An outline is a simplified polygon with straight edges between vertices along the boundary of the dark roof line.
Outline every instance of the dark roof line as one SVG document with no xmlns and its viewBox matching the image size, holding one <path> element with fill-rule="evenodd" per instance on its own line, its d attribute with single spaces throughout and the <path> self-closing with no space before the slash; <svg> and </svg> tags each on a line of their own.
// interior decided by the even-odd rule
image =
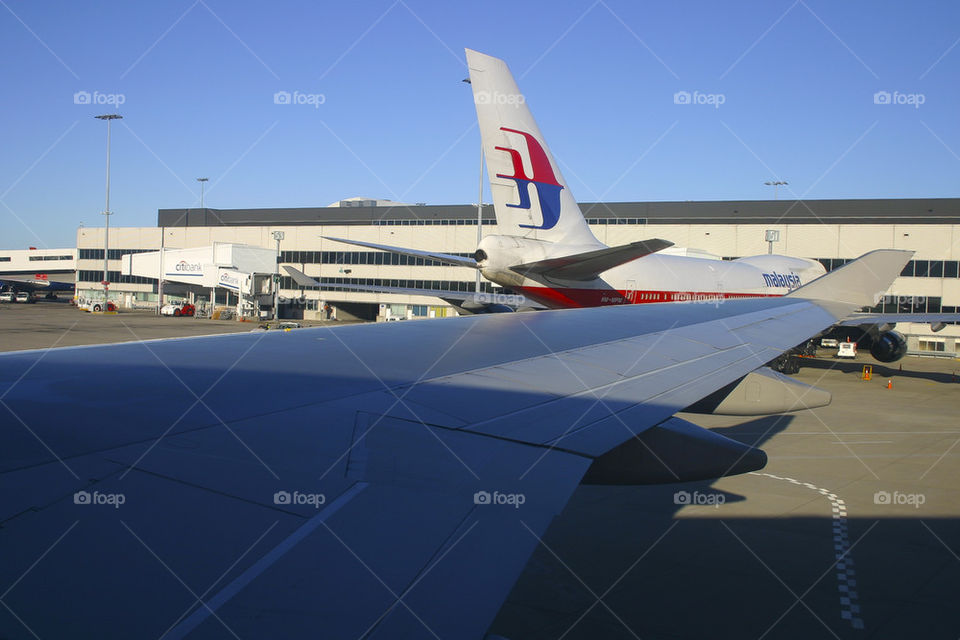
<svg viewBox="0 0 960 640">
<path fill-rule="evenodd" d="M 960 198 L 932 198 L 928 199 L 771 200 L 755 201 L 714 201 L 581 203 L 581 210 L 588 219 L 637 218 L 649 223 L 666 224 L 729 224 L 739 222 L 778 224 L 835 224 L 882 223 L 927 224 L 960 223 Z M 380 207 L 328 207 L 229 209 L 159 209 L 157 226 L 170 227 L 194 226 L 209 227 L 218 226 L 367 225 L 386 220 L 407 220 L 476 219 L 476 205 L 462 204 L 458 205 L 400 205 Z M 492 204 L 483 206 L 483 219 L 494 219 Z"/>
</svg>

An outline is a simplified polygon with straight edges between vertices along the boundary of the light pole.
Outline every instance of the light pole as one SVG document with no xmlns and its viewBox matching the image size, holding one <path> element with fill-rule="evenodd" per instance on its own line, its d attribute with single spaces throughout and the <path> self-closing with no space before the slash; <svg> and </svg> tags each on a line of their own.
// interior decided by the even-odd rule
<svg viewBox="0 0 960 640">
<path fill-rule="evenodd" d="M 161 233 L 159 255 L 158 282 L 158 292 L 157 315 L 160 316 L 163 304 L 163 293 L 164 277 L 165 271 L 164 266 L 165 254 L 164 256 L 165 242 L 165 230 L 164 227 L 159 228 Z"/>
<path fill-rule="evenodd" d="M 105 210 L 103 214 L 105 218 L 104 241 L 104 262 L 103 279 L 102 284 L 104 288 L 104 295 L 103 310 L 105 313 L 108 309 L 108 291 L 109 287 L 108 270 L 109 236 L 110 196 L 110 152 L 111 130 L 111 121 L 117 119 L 122 119 L 122 116 L 118 114 L 107 114 L 95 116 L 96 119 L 105 120 L 107 124 L 106 174 L 106 187 Z"/>
<path fill-rule="evenodd" d="M 478 250 L 482 239 L 482 210 L 483 180 L 483 165 L 484 153 L 482 140 L 481 136 L 479 171 L 478 196 L 477 209 L 477 244 Z M 481 286 L 481 272 L 477 268 L 476 273 L 475 292 L 479 295 Z"/>
<path fill-rule="evenodd" d="M 205 177 L 197 178 L 196 179 L 201 185 L 201 198 L 200 202 L 202 211 L 204 208 L 204 190 L 205 184 L 209 179 Z"/>
<path fill-rule="evenodd" d="M 481 133 L 480 155 L 479 162 L 478 196 L 477 207 L 477 242 L 478 250 L 482 237 L 482 206 L 483 184 L 483 166 L 484 154 L 482 137 Z M 476 272 L 475 293 L 479 294 L 481 287 L 481 274 L 479 268 Z M 469 78 L 465 78 L 461 82 L 473 85 Z"/>
<path fill-rule="evenodd" d="M 274 320 L 279 320 L 278 308 L 279 300 L 279 291 L 280 277 L 279 270 L 281 253 L 280 252 L 280 243 L 284 238 L 284 231 L 273 231 L 272 235 L 277 244 L 274 280 L 274 305 L 273 303 Z"/>
<path fill-rule="evenodd" d="M 786 181 L 773 180 L 775 181 L 766 181 L 764 184 L 768 186 L 774 186 L 775 190 L 775 200 L 777 200 L 778 191 L 778 187 L 790 184 Z"/>
<path fill-rule="evenodd" d="M 195 178 L 201 185 L 201 192 L 200 207 L 205 220 L 204 196 L 205 184 L 209 179 L 206 177 Z M 213 310 L 215 306 L 215 287 L 211 287 L 210 294 L 210 317 L 213 318 Z M 227 301 L 229 304 L 229 293 L 227 293 Z M 238 289 L 238 297 L 241 295 Z"/>
</svg>

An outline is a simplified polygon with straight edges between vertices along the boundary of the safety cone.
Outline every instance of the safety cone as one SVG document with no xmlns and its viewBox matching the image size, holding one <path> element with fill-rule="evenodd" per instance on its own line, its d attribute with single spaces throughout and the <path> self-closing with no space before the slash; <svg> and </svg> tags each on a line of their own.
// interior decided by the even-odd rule
<svg viewBox="0 0 960 640">
<path fill-rule="evenodd" d="M 892 390 L 892 379 L 888 379 L 887 387 L 885 387 L 889 390 Z"/>
</svg>

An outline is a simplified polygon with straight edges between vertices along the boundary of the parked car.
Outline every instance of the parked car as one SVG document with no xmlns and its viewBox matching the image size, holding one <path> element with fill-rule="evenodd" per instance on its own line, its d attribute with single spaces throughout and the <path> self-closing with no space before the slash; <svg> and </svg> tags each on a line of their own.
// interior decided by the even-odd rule
<svg viewBox="0 0 960 640">
<path fill-rule="evenodd" d="M 162 306 L 160 311 L 161 315 L 178 317 L 185 316 L 194 316 L 196 312 L 194 305 L 184 301 L 179 302 L 169 303 Z"/>
<path fill-rule="evenodd" d="M 0 302 L 5 302 L 10 303 L 14 302 L 15 294 L 11 291 L 7 291 L 0 293 Z"/>
<path fill-rule="evenodd" d="M 824 338 L 820 340 L 820 346 L 824 348 L 838 348 L 839 344 L 838 339 L 828 338 Z"/>
<path fill-rule="evenodd" d="M 18 292 L 16 295 L 16 302 L 21 303 L 31 303 L 36 302 L 32 295 L 28 292 Z"/>
</svg>

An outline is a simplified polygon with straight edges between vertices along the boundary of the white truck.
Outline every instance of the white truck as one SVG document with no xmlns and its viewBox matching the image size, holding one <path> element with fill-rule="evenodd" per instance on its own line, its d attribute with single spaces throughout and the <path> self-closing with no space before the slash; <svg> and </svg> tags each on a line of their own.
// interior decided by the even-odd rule
<svg viewBox="0 0 960 640">
<path fill-rule="evenodd" d="M 104 302 L 103 298 L 86 298 L 81 296 L 76 299 L 76 305 L 78 309 L 89 312 L 100 312 L 104 310 Z M 116 311 L 116 306 L 113 301 L 109 301 L 106 306 L 107 311 Z"/>
<path fill-rule="evenodd" d="M 855 359 L 857 356 L 857 347 L 855 342 L 840 342 L 838 348 L 838 350 L 835 357 L 840 358 L 846 358 Z"/>
</svg>

